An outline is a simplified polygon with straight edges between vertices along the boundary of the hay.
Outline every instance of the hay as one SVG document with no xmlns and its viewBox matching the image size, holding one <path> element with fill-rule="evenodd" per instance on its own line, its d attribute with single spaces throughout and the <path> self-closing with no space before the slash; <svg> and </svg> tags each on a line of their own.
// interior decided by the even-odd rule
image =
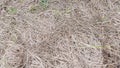
<svg viewBox="0 0 120 68">
<path fill-rule="evenodd" d="M 120 1 L 118 0 L 48 0 L 48 6 L 43 10 L 38 0 L 1 0 L 0 5 L 0 68 L 120 68 Z M 9 13 L 5 10 L 9 7 L 14 7 L 15 12 L 13 13 Z M 37 8 L 33 8 L 36 7 L 37 5 Z"/>
</svg>

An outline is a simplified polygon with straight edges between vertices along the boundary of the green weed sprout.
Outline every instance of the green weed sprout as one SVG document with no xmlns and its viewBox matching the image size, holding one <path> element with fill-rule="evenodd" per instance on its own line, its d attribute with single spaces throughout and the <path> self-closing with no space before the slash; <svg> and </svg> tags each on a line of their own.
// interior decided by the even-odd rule
<svg viewBox="0 0 120 68">
<path fill-rule="evenodd" d="M 11 39 L 11 41 L 16 42 L 17 40 L 17 39 L 14 35 Z"/>
<path fill-rule="evenodd" d="M 60 11 L 58 9 L 54 11 L 55 16 L 60 16 Z"/>
<path fill-rule="evenodd" d="M 22 3 L 24 1 L 22 0 L 18 0 L 18 2 Z"/>
<path fill-rule="evenodd" d="M 92 46 L 89 48 L 105 48 L 102 46 Z"/>
<path fill-rule="evenodd" d="M 68 8 L 65 10 L 65 14 L 66 12 L 67 14 L 71 12 L 71 10 L 72 9 Z"/>
<path fill-rule="evenodd" d="M 48 4 L 48 0 L 38 0 L 40 1 L 40 5 L 41 5 L 43 10 L 45 10 L 47 8 Z"/>
<path fill-rule="evenodd" d="M 8 7 L 7 7 L 6 11 L 9 13 L 16 13 L 16 11 L 15 7 L 10 6 Z"/>
<path fill-rule="evenodd" d="M 65 9 L 65 13 L 68 13 L 66 14 L 71 13 L 73 4 L 71 3 L 69 7 Z"/>
<path fill-rule="evenodd" d="M 102 21 L 105 21 L 109 19 L 105 16 L 100 17 L 102 18 Z"/>
<path fill-rule="evenodd" d="M 30 8 L 30 12 L 31 12 L 35 11 L 39 9 L 39 6 L 33 6 Z"/>
</svg>

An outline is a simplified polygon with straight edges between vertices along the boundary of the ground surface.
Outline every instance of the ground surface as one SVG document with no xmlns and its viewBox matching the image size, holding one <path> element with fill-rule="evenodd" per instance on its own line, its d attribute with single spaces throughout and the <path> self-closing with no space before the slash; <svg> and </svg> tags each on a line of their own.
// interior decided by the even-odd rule
<svg viewBox="0 0 120 68">
<path fill-rule="evenodd" d="M 0 68 L 120 68 L 120 0 L 47 0 L 42 0 L 9 0 L 0 0 Z"/>
</svg>

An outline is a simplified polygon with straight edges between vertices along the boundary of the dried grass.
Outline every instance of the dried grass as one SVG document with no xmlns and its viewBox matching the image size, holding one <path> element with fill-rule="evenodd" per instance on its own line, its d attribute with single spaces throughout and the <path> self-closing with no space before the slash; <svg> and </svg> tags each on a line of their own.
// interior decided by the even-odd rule
<svg viewBox="0 0 120 68">
<path fill-rule="evenodd" d="M 10 0 L 1 0 L 0 5 L 0 68 L 120 68 L 120 1 L 118 0 L 50 0 L 48 1 L 48 5 L 45 10 L 41 10 L 43 9 L 41 7 L 37 8 L 31 12 L 29 11 L 31 6 L 40 6 L 40 5 L 37 0 L 31 1 L 33 0 L 20 0 L 16 1 Z M 16 7 L 16 13 L 12 14 L 6 12 L 6 8 L 10 6 L 14 6 L 15 9 Z"/>
</svg>

